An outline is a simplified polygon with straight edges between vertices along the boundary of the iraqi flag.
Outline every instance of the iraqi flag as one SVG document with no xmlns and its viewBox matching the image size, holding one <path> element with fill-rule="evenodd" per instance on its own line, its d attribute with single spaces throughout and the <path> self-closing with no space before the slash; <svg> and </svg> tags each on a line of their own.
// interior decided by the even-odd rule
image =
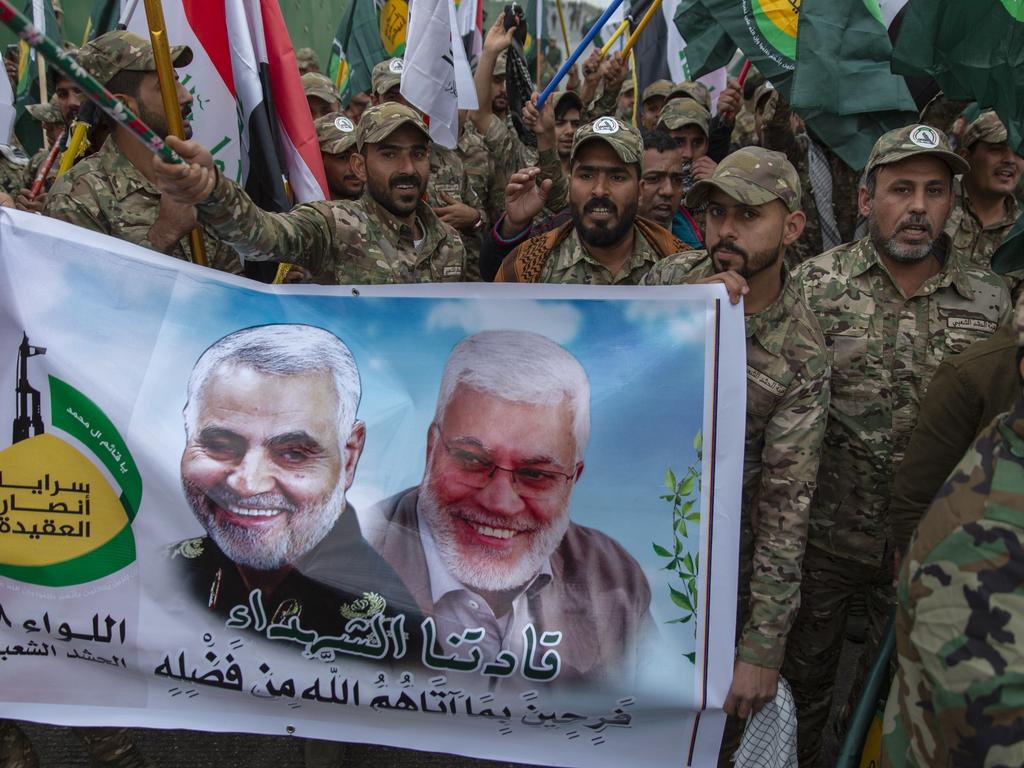
<svg viewBox="0 0 1024 768">
<path fill-rule="evenodd" d="M 194 138 L 210 150 L 220 171 L 243 186 L 257 204 L 267 210 L 287 210 L 293 204 L 284 186 L 286 177 L 295 203 L 324 199 L 327 185 L 317 139 L 299 76 L 293 49 L 277 0 L 164 0 L 163 7 L 169 42 L 173 45 L 186 44 L 193 50 L 193 62 L 176 70 L 181 81 L 194 97 L 191 120 Z M 133 16 L 128 27 L 147 40 L 149 35 L 144 11 L 140 8 Z"/>
</svg>

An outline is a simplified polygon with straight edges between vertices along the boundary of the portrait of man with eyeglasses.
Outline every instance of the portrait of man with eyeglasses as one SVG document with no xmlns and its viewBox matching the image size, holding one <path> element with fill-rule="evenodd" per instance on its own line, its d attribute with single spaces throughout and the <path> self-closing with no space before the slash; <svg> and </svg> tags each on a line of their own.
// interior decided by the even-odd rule
<svg viewBox="0 0 1024 768">
<path fill-rule="evenodd" d="M 427 429 L 425 472 L 420 485 L 388 498 L 371 510 L 367 538 L 400 576 L 421 610 L 437 623 L 437 653 L 453 652 L 449 638 L 474 627 L 486 632 L 478 643 L 485 665 L 506 650 L 522 661 L 527 627 L 532 625 L 537 635 L 558 633 L 559 680 L 601 681 L 619 678 L 635 666 L 639 637 L 651 631 L 650 586 L 638 563 L 617 543 L 603 533 L 570 521 L 570 498 L 585 469 L 584 455 L 590 432 L 590 387 L 586 371 L 571 353 L 541 334 L 513 331 L 485 331 L 465 338 L 454 347 L 445 365 L 433 420 Z"/>
</svg>

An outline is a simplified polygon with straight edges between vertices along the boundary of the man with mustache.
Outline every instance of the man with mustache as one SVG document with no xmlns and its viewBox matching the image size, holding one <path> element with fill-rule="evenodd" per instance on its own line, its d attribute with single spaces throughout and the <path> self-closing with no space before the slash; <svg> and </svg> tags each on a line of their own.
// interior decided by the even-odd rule
<svg viewBox="0 0 1024 768">
<path fill-rule="evenodd" d="M 247 604 L 252 590 L 260 589 L 268 623 L 282 623 L 296 615 L 304 629 L 333 634 L 342 632 L 348 619 L 400 612 L 412 608 L 411 600 L 394 573 L 363 539 L 355 512 L 346 501 L 365 440 L 365 426 L 355 418 L 360 396 L 359 374 L 348 348 L 335 335 L 314 326 L 284 324 L 252 327 L 235 332 L 215 342 L 197 360 L 188 383 L 188 399 L 184 409 L 186 444 L 181 460 L 181 480 L 186 500 L 207 535 L 182 541 L 172 548 L 171 561 L 183 572 L 192 593 L 210 611 L 226 617 L 234 606 Z"/>
<path fill-rule="evenodd" d="M 98 152 L 80 162 L 55 182 L 46 199 L 44 214 L 185 260 L 192 261 L 189 234 L 196 225 L 195 208 L 160 194 L 154 185 L 155 175 L 151 161 L 151 152 L 127 129 L 104 116 L 113 131 Z M 149 42 L 128 31 L 114 31 L 99 36 L 78 50 L 79 62 L 160 136 L 168 132 L 152 48 Z M 208 263 L 212 267 L 237 274 L 241 272 L 241 264 L 236 253 L 204 227 L 203 236 Z M 177 94 L 186 133 L 190 135 L 191 95 L 178 83 Z M 171 51 L 172 63 L 183 67 L 192 60 L 192 52 L 187 46 L 174 46 Z"/>
<path fill-rule="evenodd" d="M 917 420 L 920 401 L 939 363 L 1013 319 L 1005 283 L 991 271 L 964 264 L 943 231 L 953 205 L 953 175 L 970 171 L 966 161 L 950 149 L 944 133 L 925 125 L 913 125 L 885 133 L 874 145 L 858 195 L 859 212 L 867 218 L 869 234 L 861 240 L 834 248 L 800 265 L 792 277 L 819 322 L 830 351 L 832 369 L 830 406 L 815 495 L 810 506 L 810 527 L 804 563 L 799 613 L 788 641 L 782 675 L 791 683 L 798 709 L 800 765 L 815 765 L 829 712 L 848 608 L 855 594 L 864 595 L 868 608 L 868 642 L 848 700 L 854 703 L 894 602 L 892 583 L 894 554 L 889 516 L 891 484 Z M 838 726 L 844 729 L 846 716 L 840 716 Z"/>
<path fill-rule="evenodd" d="M 502 282 L 534 282 L 616 284 L 636 284 L 660 258 L 688 249 L 686 244 L 655 223 L 638 216 L 643 141 L 637 129 L 612 117 L 603 117 L 580 128 L 575 135 L 570 155 L 569 201 L 571 221 L 527 240 L 504 257 L 494 280 Z M 493 244 L 499 251 L 510 242 L 519 242 L 528 232 L 533 218 L 542 210 L 551 191 L 550 179 L 538 185 L 536 172 L 522 172 L 514 175 L 508 188 L 506 214 L 494 229 Z M 482 266 L 494 260 L 482 255 Z"/>
<path fill-rule="evenodd" d="M 478 644 L 486 665 L 508 650 L 521 660 L 526 652 L 525 632 L 531 624 L 538 634 L 561 632 L 556 649 L 562 661 L 557 679 L 596 682 L 635 668 L 639 638 L 654 627 L 649 611 L 651 591 L 640 565 L 619 545 L 601 532 L 571 522 L 569 508 L 572 491 L 582 475 L 590 427 L 590 388 L 585 370 L 570 353 L 543 335 L 514 331 L 485 331 L 461 340 L 446 361 L 434 418 L 427 431 L 425 472 L 421 484 L 387 499 L 371 510 L 368 539 L 400 575 L 423 611 L 433 617 L 438 627 L 434 653 L 450 654 L 454 647 L 447 638 L 477 626 L 487 633 Z M 523 668 L 518 662 L 510 674 L 523 681 Z"/>
<path fill-rule="evenodd" d="M 284 261 L 297 264 L 315 275 L 328 275 L 334 284 L 364 284 L 462 281 L 465 273 L 465 249 L 457 232 L 442 221 L 422 199 L 429 176 L 429 132 L 418 113 L 403 105 L 389 103 L 371 106 L 364 112 L 356 130 L 356 154 L 352 156 L 353 170 L 367 185 L 358 201 L 336 200 L 300 204 L 287 213 L 271 213 L 261 210 L 238 185 L 216 172 L 210 152 L 195 142 L 185 142 L 169 137 L 169 145 L 187 160 L 189 165 L 169 165 L 156 158 L 152 160 L 160 188 L 169 198 L 197 206 L 198 218 L 247 259 Z"/>
<path fill-rule="evenodd" d="M 331 199 L 340 200 L 358 200 L 363 193 L 364 181 L 356 172 L 351 159 L 355 153 L 356 133 L 355 124 L 346 116 L 336 112 L 323 116 L 314 122 L 322 159 L 324 164 Z"/>
<path fill-rule="evenodd" d="M 747 717 L 775 698 L 787 638 L 800 605 L 801 563 L 806 545 L 810 500 L 813 495 L 829 400 L 829 365 L 823 335 L 785 266 L 785 252 L 801 235 L 806 218 L 799 208 L 801 192 L 797 171 L 783 154 L 751 146 L 726 157 L 709 180 L 698 182 L 686 197 L 688 205 L 707 205 L 707 250 L 674 256 L 654 264 L 643 284 L 656 285 L 687 283 L 732 270 L 745 279 L 748 289 L 744 302 L 747 362 L 747 407 L 741 526 L 737 650 L 732 684 L 724 704 L 728 717 L 720 764 L 730 765 Z"/>
<path fill-rule="evenodd" d="M 983 113 L 966 127 L 958 153 L 970 163 L 970 170 L 954 182 L 954 207 L 945 228 L 963 262 L 991 269 L 993 254 L 1013 226 L 1019 214 L 1019 206 L 1014 194 L 1024 168 L 1024 159 L 1013 150 L 1008 143 L 1007 130 L 994 111 L 989 110 Z M 1012 282 L 1020 284 L 1020 276 Z"/>
</svg>

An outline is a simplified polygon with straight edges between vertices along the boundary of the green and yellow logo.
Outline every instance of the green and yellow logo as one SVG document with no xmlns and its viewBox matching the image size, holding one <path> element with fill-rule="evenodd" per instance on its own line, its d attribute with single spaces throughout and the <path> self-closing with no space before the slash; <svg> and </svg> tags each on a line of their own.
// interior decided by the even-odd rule
<svg viewBox="0 0 1024 768">
<path fill-rule="evenodd" d="M 749 0 L 751 13 L 759 36 L 752 27 L 756 44 L 764 50 L 765 43 L 772 48 L 777 55 L 789 60 L 790 65 L 796 57 L 796 41 L 800 4 L 800 0 Z M 781 65 L 784 64 L 765 49 L 765 54 Z"/>
<path fill-rule="evenodd" d="M 136 552 L 131 523 L 138 511 L 142 495 L 142 479 L 133 458 L 117 428 L 94 402 L 70 385 L 50 375 L 51 427 L 75 439 L 86 451 L 59 436 L 43 432 L 40 414 L 19 414 L 19 419 L 32 424 L 15 422 L 15 441 L 0 453 L 0 575 L 23 582 L 50 587 L 69 586 L 93 581 L 118 571 L 134 561 Z M 38 398 L 25 380 L 25 387 Z"/>
</svg>

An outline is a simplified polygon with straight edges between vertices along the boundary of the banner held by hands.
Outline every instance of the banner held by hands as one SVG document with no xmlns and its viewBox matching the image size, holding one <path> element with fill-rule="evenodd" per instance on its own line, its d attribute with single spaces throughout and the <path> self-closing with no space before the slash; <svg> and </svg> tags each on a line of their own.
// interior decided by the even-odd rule
<svg viewBox="0 0 1024 768">
<path fill-rule="evenodd" d="M 554 91 L 558 85 L 595 37 L 618 7 L 622 4 L 623 0 L 613 0 L 587 33 L 581 42 L 571 55 L 567 57 L 551 81 L 545 88 L 538 100 L 537 105 L 538 111 Z M 8 0 L 0 0 L 4 4 Z"/>
</svg>

